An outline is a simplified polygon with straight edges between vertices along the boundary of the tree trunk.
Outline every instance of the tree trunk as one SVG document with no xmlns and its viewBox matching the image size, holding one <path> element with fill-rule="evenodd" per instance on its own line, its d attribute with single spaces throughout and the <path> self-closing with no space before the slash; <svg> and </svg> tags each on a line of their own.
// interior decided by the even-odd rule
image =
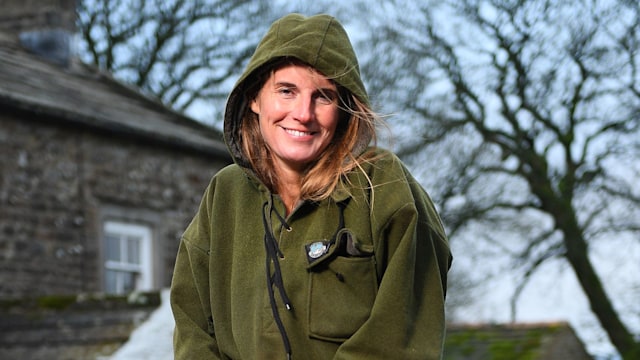
<svg viewBox="0 0 640 360">
<path fill-rule="evenodd" d="M 601 281 L 589 259 L 587 245 L 578 226 L 570 208 L 560 213 L 555 212 L 556 225 L 563 231 L 566 250 L 566 257 L 574 271 L 582 288 L 587 296 L 591 309 L 608 335 L 610 340 L 624 359 L 640 359 L 640 343 L 634 341 L 633 336 L 620 319 L 604 289 Z"/>
</svg>

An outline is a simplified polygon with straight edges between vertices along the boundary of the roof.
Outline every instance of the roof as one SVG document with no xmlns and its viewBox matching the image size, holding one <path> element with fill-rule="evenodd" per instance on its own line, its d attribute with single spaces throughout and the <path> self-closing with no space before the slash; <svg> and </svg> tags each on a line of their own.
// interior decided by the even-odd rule
<svg viewBox="0 0 640 360">
<path fill-rule="evenodd" d="M 485 324 L 479 325 L 457 324 L 448 325 L 445 344 L 444 359 L 469 360 L 480 360 L 489 359 L 498 360 L 525 359 L 534 360 L 538 359 L 551 360 L 557 359 L 568 360 L 585 360 L 592 359 L 568 323 L 564 322 L 556 322 L 552 323 L 499 324 Z"/>
<path fill-rule="evenodd" d="M 121 135 L 127 135 L 202 152 L 231 160 L 220 131 L 171 110 L 158 101 L 143 95 L 138 91 L 115 80 L 110 75 L 91 68 L 76 61 L 70 66 L 64 67 L 48 62 L 30 53 L 20 47 L 6 34 L 0 33 L 0 106 L 45 115 L 38 118 L 42 121 L 53 121 L 88 127 L 98 130 Z"/>
</svg>

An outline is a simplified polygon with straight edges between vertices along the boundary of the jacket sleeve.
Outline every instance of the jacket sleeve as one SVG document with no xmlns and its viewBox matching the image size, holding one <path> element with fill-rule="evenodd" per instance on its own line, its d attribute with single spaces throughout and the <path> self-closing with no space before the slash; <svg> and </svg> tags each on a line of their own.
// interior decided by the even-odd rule
<svg viewBox="0 0 640 360">
<path fill-rule="evenodd" d="M 428 196 L 409 174 L 404 173 L 409 179 L 408 186 L 414 200 L 397 207 L 379 228 L 376 260 L 384 267 L 376 297 L 369 317 L 353 336 L 342 344 L 334 359 L 441 359 L 445 332 L 444 305 L 445 301 L 447 274 L 452 259 L 443 227 L 432 203 Z M 378 206 L 389 206 L 387 202 Z"/>
<path fill-rule="evenodd" d="M 209 279 L 209 258 L 208 253 L 210 228 L 208 196 L 213 190 L 213 182 L 206 191 L 198 212 L 186 230 L 181 240 L 176 260 L 171 287 L 171 305 L 175 323 L 173 343 L 174 347 L 174 355 L 176 360 L 187 359 L 220 359 L 210 310 Z"/>
</svg>

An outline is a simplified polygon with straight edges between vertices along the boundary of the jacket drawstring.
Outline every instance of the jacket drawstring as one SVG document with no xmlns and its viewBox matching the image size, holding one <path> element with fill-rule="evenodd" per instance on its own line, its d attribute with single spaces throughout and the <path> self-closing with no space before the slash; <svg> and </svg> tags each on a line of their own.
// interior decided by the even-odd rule
<svg viewBox="0 0 640 360">
<path fill-rule="evenodd" d="M 271 225 L 271 215 L 274 211 L 284 229 L 291 230 L 291 228 L 278 211 L 273 208 L 273 196 L 271 196 L 270 201 L 265 202 L 263 206 L 263 224 L 265 232 L 264 239 L 266 254 L 266 269 L 267 287 L 269 296 L 270 304 L 275 321 L 283 341 L 287 360 L 291 360 L 291 348 L 287 333 L 278 310 L 275 298 L 274 285 L 278 290 L 282 300 L 287 310 L 293 310 L 292 304 L 285 291 L 279 260 L 283 255 L 274 236 Z M 340 217 L 338 227 L 330 243 L 335 245 L 337 233 L 344 227 L 344 210 L 346 206 L 346 202 L 339 202 Z M 271 272 L 271 266 L 272 262 L 274 272 L 272 276 Z M 336 274 L 339 279 L 342 274 Z"/>
<path fill-rule="evenodd" d="M 267 286 L 272 312 L 283 341 L 287 360 L 291 359 L 291 346 L 283 323 L 281 319 L 277 308 L 273 286 L 278 288 L 281 298 L 287 310 L 291 311 L 292 307 L 291 303 L 285 291 L 278 257 L 282 257 L 283 255 L 279 248 L 271 227 L 271 214 L 273 210 L 272 197 L 271 201 L 267 202 L 263 205 L 263 223 L 265 232 L 264 239 L 266 254 L 266 270 Z M 290 227 L 278 212 L 275 211 L 283 227 L 290 230 Z M 271 263 L 273 263 L 274 274 L 271 276 Z"/>
</svg>

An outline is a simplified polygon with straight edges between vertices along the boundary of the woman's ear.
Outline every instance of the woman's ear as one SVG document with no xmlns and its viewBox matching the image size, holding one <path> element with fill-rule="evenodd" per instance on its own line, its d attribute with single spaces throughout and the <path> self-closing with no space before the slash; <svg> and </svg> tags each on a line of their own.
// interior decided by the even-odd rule
<svg viewBox="0 0 640 360">
<path fill-rule="evenodd" d="M 259 106 L 257 98 L 252 98 L 254 99 L 250 100 L 250 108 L 253 113 L 258 114 L 260 113 L 260 106 Z"/>
</svg>

